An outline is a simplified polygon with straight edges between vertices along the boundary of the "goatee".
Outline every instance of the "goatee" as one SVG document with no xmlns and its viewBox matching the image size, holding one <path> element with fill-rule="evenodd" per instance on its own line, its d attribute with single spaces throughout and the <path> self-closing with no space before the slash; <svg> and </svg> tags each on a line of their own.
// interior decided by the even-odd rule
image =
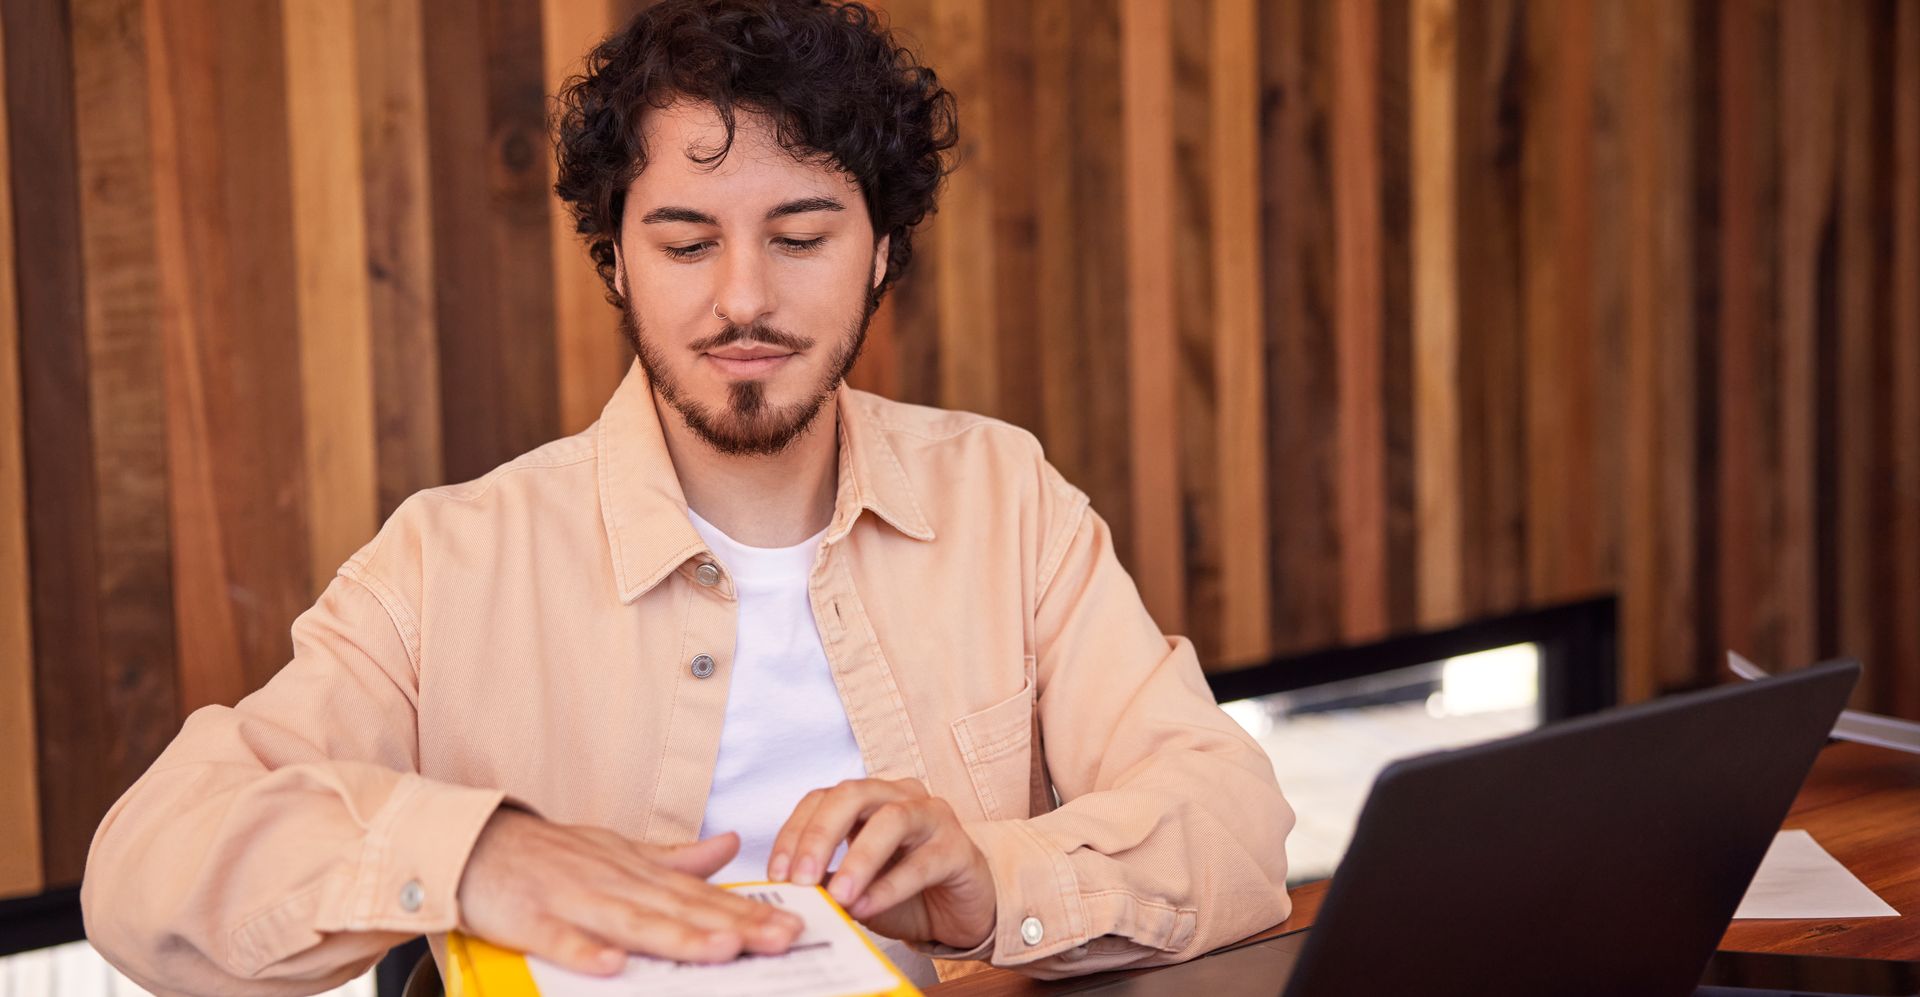
<svg viewBox="0 0 1920 997">
<path fill-rule="evenodd" d="M 816 417 L 858 360 L 875 305 L 869 298 L 857 314 L 827 365 L 827 376 L 802 399 L 777 408 L 767 400 L 765 383 L 758 379 L 736 380 L 729 385 L 727 403 L 719 412 L 691 398 L 674 379 L 657 345 L 647 339 L 629 298 L 620 309 L 620 327 L 656 391 L 675 410 L 698 437 L 722 455 L 772 456 L 781 453 L 813 425 Z M 688 345 L 696 354 L 739 342 L 763 343 L 798 353 L 812 347 L 814 340 L 759 323 L 743 326 L 728 323 L 717 333 Z"/>
</svg>

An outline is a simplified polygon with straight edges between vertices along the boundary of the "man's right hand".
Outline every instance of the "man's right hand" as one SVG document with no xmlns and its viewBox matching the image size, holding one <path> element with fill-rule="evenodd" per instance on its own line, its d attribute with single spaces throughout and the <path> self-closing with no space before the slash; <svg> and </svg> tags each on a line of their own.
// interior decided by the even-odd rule
<svg viewBox="0 0 1920 997">
<path fill-rule="evenodd" d="M 460 930 L 499 945 L 532 954 L 580 972 L 606 976 L 622 969 L 628 952 L 686 961 L 712 962 L 731 959 L 743 952 L 783 953 L 801 931 L 798 916 L 738 896 L 704 882 L 738 851 L 738 836 L 730 833 L 683 845 L 660 848 L 635 842 L 603 829 L 556 824 L 522 811 L 501 807 L 484 826 L 464 870 L 457 892 Z"/>
</svg>

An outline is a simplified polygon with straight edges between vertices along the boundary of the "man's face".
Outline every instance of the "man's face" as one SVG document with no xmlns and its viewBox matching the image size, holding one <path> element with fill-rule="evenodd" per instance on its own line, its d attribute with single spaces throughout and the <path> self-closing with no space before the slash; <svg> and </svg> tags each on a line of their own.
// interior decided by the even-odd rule
<svg viewBox="0 0 1920 997">
<path fill-rule="evenodd" d="M 807 428 L 856 360 L 870 314 L 871 291 L 884 273 L 886 239 L 875 241 L 862 193 L 852 179 L 821 164 L 798 161 L 776 142 L 771 121 L 763 116 L 737 111 L 735 140 L 726 158 L 715 166 L 695 162 L 688 154 L 709 155 L 724 143 L 724 126 L 710 105 L 688 103 L 646 113 L 642 129 L 650 162 L 628 190 L 616 265 L 617 288 L 626 300 L 621 324 L 657 391 L 710 446 L 729 454 L 776 454 Z"/>
</svg>

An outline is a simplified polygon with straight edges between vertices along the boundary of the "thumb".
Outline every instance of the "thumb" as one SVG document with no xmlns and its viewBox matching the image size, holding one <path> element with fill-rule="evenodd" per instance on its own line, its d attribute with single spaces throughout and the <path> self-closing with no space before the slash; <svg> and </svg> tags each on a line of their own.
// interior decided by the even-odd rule
<svg viewBox="0 0 1920 997">
<path fill-rule="evenodd" d="M 739 835 L 733 831 L 688 843 L 659 847 L 654 850 L 653 858 L 662 865 L 680 872 L 704 879 L 719 871 L 738 853 L 740 846 Z"/>
</svg>

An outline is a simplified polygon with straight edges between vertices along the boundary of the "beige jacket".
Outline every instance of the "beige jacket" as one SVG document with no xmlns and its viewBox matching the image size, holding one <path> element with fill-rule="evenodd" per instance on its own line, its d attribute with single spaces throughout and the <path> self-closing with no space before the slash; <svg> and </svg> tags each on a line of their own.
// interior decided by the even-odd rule
<svg viewBox="0 0 1920 997">
<path fill-rule="evenodd" d="M 105 818 L 93 842 L 81 896 L 89 938 L 130 977 L 155 991 L 308 993 L 362 974 L 391 945 L 425 932 L 440 946 L 457 919 L 456 889 L 474 838 L 505 794 L 558 822 L 595 824 L 650 843 L 691 841 L 701 826 L 722 723 L 736 623 L 734 591 L 689 521 L 645 375 L 636 363 L 593 427 L 524 455 L 477 480 L 412 495 L 293 625 L 294 657 L 272 680 L 234 707 L 203 707 Z M 1189 642 L 1160 633 L 1114 554 L 1108 529 L 1027 432 L 989 418 L 898 403 L 841 387 L 837 500 L 808 584 L 818 630 L 870 776 L 917 779 L 953 805 L 993 869 L 998 926 L 978 950 L 926 949 L 1049 977 L 1186 959 L 1281 920 L 1287 913 L 1284 840 L 1294 821 L 1263 752 L 1214 704 Z M 704 653 L 718 665 L 703 679 L 689 665 Z"/>
</svg>

